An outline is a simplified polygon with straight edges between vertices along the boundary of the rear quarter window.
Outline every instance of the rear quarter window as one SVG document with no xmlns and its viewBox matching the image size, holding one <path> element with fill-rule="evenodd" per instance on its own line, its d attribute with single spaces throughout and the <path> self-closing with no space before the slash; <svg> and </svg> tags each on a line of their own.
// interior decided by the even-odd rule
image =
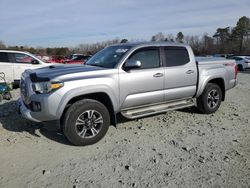
<svg viewBox="0 0 250 188">
<path fill-rule="evenodd" d="M 190 60 L 188 52 L 186 48 L 182 47 L 164 47 L 164 51 L 166 63 L 167 68 L 168 67 L 177 66 L 181 66 L 186 64 L 190 62 Z"/>
</svg>

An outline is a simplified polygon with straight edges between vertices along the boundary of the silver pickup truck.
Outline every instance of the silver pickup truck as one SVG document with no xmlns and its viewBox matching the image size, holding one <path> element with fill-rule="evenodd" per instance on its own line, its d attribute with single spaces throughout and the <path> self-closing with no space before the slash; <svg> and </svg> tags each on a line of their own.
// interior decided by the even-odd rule
<svg viewBox="0 0 250 188">
<path fill-rule="evenodd" d="M 50 122 L 55 120 L 60 123 L 61 129 L 69 141 L 75 145 L 86 145 L 93 144 L 102 139 L 108 130 L 110 124 L 116 125 L 117 121 L 116 117 L 118 113 L 129 119 L 133 119 L 164 112 L 188 107 L 196 105 L 201 112 L 206 114 L 213 113 L 219 108 L 221 101 L 225 101 L 225 95 L 226 91 L 234 87 L 237 83 L 237 67 L 234 60 L 204 58 L 196 60 L 192 50 L 188 45 L 163 42 L 159 43 L 128 43 L 109 46 L 96 54 L 84 65 L 52 65 L 48 67 L 34 70 L 26 70 L 22 75 L 20 84 L 21 94 L 19 101 L 19 109 L 24 118 L 38 122 Z"/>
</svg>

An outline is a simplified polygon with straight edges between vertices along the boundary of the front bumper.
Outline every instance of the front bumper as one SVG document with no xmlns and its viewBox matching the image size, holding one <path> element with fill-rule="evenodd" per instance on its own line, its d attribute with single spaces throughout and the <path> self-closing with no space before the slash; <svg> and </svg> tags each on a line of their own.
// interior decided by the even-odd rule
<svg viewBox="0 0 250 188">
<path fill-rule="evenodd" d="M 36 119 L 31 116 L 31 111 L 26 107 L 21 98 L 19 98 L 18 101 L 18 111 L 22 116 L 23 117 L 26 119 L 36 122 L 41 122 L 40 120 Z"/>
</svg>

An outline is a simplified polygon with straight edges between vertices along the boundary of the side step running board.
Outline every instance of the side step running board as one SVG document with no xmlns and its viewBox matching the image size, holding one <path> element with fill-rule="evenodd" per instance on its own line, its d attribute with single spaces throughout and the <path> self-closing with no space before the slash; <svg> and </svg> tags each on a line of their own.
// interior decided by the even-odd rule
<svg viewBox="0 0 250 188">
<path fill-rule="evenodd" d="M 188 99 L 186 100 L 178 101 L 161 104 L 159 104 L 151 106 L 142 107 L 134 109 L 127 110 L 123 110 L 121 113 L 123 116 L 129 119 L 133 119 L 142 117 L 151 115 L 156 114 L 173 110 L 180 109 L 193 106 L 195 105 L 194 101 L 192 99 Z"/>
</svg>

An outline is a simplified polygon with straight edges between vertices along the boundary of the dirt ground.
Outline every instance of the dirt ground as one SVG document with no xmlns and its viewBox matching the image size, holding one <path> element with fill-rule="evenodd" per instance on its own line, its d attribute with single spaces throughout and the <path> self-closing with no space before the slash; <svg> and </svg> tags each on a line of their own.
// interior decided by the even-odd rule
<svg viewBox="0 0 250 188">
<path fill-rule="evenodd" d="M 207 187 L 250 187 L 250 70 L 239 74 L 239 83 L 237 87 L 227 92 L 226 100 L 215 114 L 209 115 L 200 114 L 193 108 L 176 111 L 132 121 L 121 122 L 117 128 L 111 127 L 105 137 L 95 145 L 84 147 L 73 146 L 61 135 L 41 125 L 24 120 L 15 111 L 15 102 L 18 97 L 19 90 L 13 90 L 13 100 L 0 103 L 0 187 L 77 187 Z"/>
</svg>

